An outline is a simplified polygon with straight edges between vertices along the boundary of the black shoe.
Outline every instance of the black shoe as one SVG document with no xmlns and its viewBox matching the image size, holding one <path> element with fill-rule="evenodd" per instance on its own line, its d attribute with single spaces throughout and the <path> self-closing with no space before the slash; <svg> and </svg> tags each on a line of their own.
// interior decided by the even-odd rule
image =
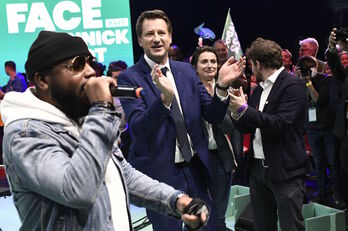
<svg viewBox="0 0 348 231">
<path fill-rule="evenodd" d="M 337 208 L 335 209 L 346 210 L 347 206 L 347 205 L 344 200 L 339 193 L 334 193 L 333 196 L 333 207 Z"/>
</svg>

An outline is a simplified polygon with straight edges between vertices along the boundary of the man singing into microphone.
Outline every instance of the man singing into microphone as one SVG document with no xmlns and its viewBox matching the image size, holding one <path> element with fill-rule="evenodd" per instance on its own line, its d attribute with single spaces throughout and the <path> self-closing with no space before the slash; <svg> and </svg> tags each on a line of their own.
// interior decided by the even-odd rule
<svg viewBox="0 0 348 231">
<path fill-rule="evenodd" d="M 124 159 L 117 146 L 118 127 L 121 121 L 114 109 L 110 87 L 117 85 L 112 78 L 95 78 L 95 72 L 89 64 L 91 54 L 82 39 L 65 33 L 42 31 L 31 46 L 25 66 L 28 78 L 35 84 L 35 88 L 30 88 L 24 93 L 13 92 L 7 94 L 1 104 L 2 117 L 5 124 L 5 130 L 3 152 L 8 179 L 22 225 L 20 230 L 132 230 L 129 208 L 129 199 L 133 203 L 183 220 L 189 227 L 194 229 L 205 225 L 208 213 L 207 208 L 201 200 L 189 197 L 184 193 L 150 178 L 131 167 Z"/>
</svg>

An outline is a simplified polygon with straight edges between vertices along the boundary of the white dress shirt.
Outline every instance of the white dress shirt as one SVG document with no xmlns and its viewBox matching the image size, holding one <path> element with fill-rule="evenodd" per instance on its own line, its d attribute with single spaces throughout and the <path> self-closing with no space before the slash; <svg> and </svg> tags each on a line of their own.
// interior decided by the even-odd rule
<svg viewBox="0 0 348 231">
<path fill-rule="evenodd" d="M 212 126 L 213 125 L 208 122 L 209 121 L 204 120 L 206 127 L 208 135 L 208 146 L 209 150 L 212 150 L 217 149 L 217 145 L 215 140 L 214 137 Z M 214 90 L 215 86 L 215 81 L 213 78 L 211 85 L 212 83 L 212 87 Z"/>
<path fill-rule="evenodd" d="M 269 103 L 267 101 L 269 94 L 270 93 L 274 83 L 278 77 L 281 71 L 283 71 L 284 67 L 281 67 L 264 81 L 259 83 L 261 84 L 260 85 L 263 89 L 260 99 L 258 110 L 262 112 L 264 108 L 265 105 Z M 265 159 L 264 151 L 263 150 L 261 133 L 259 128 L 257 128 L 255 132 L 255 136 L 253 141 L 254 157 L 254 158 L 259 159 Z"/>
</svg>

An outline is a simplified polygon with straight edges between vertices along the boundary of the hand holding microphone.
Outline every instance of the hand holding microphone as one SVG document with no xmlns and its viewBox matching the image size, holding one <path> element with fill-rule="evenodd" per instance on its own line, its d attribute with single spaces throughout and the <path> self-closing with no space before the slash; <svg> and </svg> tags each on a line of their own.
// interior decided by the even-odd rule
<svg viewBox="0 0 348 231">
<path fill-rule="evenodd" d="M 109 88 L 117 85 L 116 80 L 111 78 L 105 77 L 106 78 L 94 77 L 89 77 L 84 87 L 84 91 L 81 93 L 85 93 L 88 98 L 89 103 L 92 104 L 95 102 L 106 102 L 113 103 L 113 99 Z"/>
<path fill-rule="evenodd" d="M 131 98 L 139 98 L 145 95 L 145 91 L 141 87 L 129 86 L 117 86 L 116 80 L 112 78 L 106 76 L 101 78 L 99 77 L 90 77 L 84 87 L 87 96 L 90 103 L 101 101 L 108 102 L 112 103 L 113 101 L 112 97 Z"/>
<path fill-rule="evenodd" d="M 145 92 L 142 87 L 128 86 L 114 86 L 110 85 L 110 91 L 112 96 L 123 98 L 140 98 L 144 96 L 145 96 Z"/>
<path fill-rule="evenodd" d="M 126 98 L 140 98 L 144 96 L 145 96 L 145 92 L 142 87 L 130 86 L 125 86 L 117 85 L 117 83 L 113 81 L 114 82 L 110 83 L 109 88 L 110 92 L 113 97 Z M 109 78 L 111 77 L 105 76 L 101 76 L 104 78 Z M 111 79 L 113 79 L 112 77 Z"/>
</svg>

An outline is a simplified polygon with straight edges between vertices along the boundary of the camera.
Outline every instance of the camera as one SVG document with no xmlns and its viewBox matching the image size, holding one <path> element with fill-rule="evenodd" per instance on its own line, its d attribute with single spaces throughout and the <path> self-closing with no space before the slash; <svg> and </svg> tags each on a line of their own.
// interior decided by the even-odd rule
<svg viewBox="0 0 348 231">
<path fill-rule="evenodd" d="M 304 76 L 311 76 L 311 69 L 308 67 L 303 67 L 301 68 L 300 69 L 301 75 Z"/>
<path fill-rule="evenodd" d="M 346 40 L 348 37 L 348 28 L 342 28 L 340 29 L 339 29 L 335 32 L 336 36 L 336 41 L 346 41 Z"/>
<path fill-rule="evenodd" d="M 299 67 L 300 71 L 302 76 L 310 76 L 312 75 L 311 70 L 312 67 L 316 68 L 317 66 L 317 62 L 315 58 L 311 56 L 307 55 L 305 55 L 300 58 L 297 63 L 297 67 Z"/>
</svg>

